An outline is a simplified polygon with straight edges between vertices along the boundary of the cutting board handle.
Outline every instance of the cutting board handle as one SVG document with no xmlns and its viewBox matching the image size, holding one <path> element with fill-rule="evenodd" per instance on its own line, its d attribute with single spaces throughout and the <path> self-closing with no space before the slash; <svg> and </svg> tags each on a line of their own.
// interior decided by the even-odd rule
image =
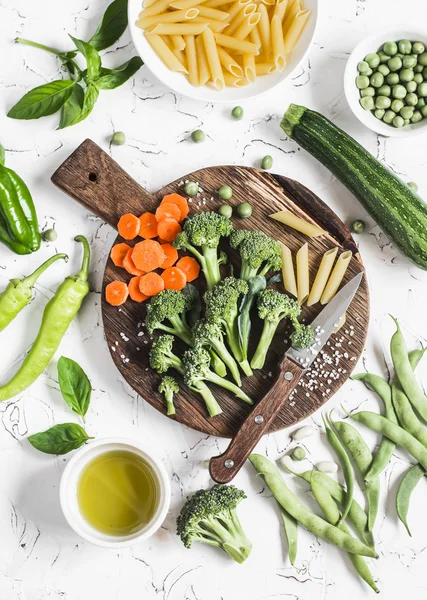
<svg viewBox="0 0 427 600">
<path fill-rule="evenodd" d="M 124 213 L 132 213 L 139 215 L 146 211 L 151 211 L 155 204 L 155 198 L 145 190 L 120 167 L 112 158 L 90 139 L 86 139 L 56 170 L 51 179 L 54 184 L 99 217 L 116 228 L 118 220 Z"/>
</svg>

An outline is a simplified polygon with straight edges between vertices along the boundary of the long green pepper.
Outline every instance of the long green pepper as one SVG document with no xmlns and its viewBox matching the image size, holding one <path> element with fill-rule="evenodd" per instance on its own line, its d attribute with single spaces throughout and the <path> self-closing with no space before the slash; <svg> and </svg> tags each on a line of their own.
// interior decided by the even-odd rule
<svg viewBox="0 0 427 600">
<path fill-rule="evenodd" d="M 8 400 L 25 390 L 40 376 L 51 360 L 68 328 L 81 306 L 83 300 L 89 291 L 88 276 L 90 257 L 90 247 L 85 237 L 77 236 L 74 240 L 82 243 L 84 247 L 84 255 L 81 269 L 77 275 L 67 277 L 57 290 L 55 295 L 46 306 L 42 318 L 42 323 L 37 338 L 19 370 L 9 382 L 0 388 L 0 401 Z"/>
</svg>

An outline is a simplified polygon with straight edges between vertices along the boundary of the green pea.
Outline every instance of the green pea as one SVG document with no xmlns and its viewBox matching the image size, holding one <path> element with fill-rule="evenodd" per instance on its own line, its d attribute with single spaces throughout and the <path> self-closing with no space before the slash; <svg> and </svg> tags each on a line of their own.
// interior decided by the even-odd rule
<svg viewBox="0 0 427 600">
<path fill-rule="evenodd" d="M 423 83 L 424 79 L 423 74 L 421 73 L 416 73 L 414 76 L 414 80 L 417 85 Z"/>
<path fill-rule="evenodd" d="M 420 109 L 426 105 L 426 100 L 425 102 L 424 98 L 419 98 L 419 99 L 416 106 L 417 109 Z"/>
<path fill-rule="evenodd" d="M 371 53 L 366 56 L 364 60 L 369 66 L 371 69 L 377 68 L 380 63 L 380 58 L 377 53 Z"/>
<path fill-rule="evenodd" d="M 385 110 L 383 109 L 376 109 L 374 113 L 374 114 L 377 119 L 382 120 L 384 116 L 385 112 Z"/>
<path fill-rule="evenodd" d="M 232 117 L 237 120 L 241 120 L 243 118 L 244 112 L 243 108 L 241 106 L 237 106 L 233 108 L 231 112 Z"/>
<path fill-rule="evenodd" d="M 374 72 L 372 68 L 370 68 L 365 72 L 365 76 L 366 74 L 369 78 L 373 73 Z"/>
<path fill-rule="evenodd" d="M 414 78 L 414 71 L 409 68 L 405 68 L 400 71 L 399 75 L 402 82 L 409 82 L 413 80 Z"/>
<path fill-rule="evenodd" d="M 273 158 L 269 155 L 267 155 L 263 157 L 261 164 L 261 168 L 265 170 L 270 170 L 273 164 Z"/>
<path fill-rule="evenodd" d="M 377 71 L 371 76 L 370 81 L 371 86 L 378 88 L 382 86 L 384 82 L 384 77 L 381 73 Z"/>
<path fill-rule="evenodd" d="M 383 120 L 385 123 L 390 124 L 391 124 L 393 120 L 396 115 L 393 110 L 387 110 L 384 115 Z"/>
<path fill-rule="evenodd" d="M 364 75 L 359 75 L 361 76 L 356 77 L 356 85 L 358 89 L 364 89 L 368 87 L 370 82 L 368 76 Z"/>
<path fill-rule="evenodd" d="M 417 83 L 414 81 L 408 81 L 405 86 L 408 92 L 411 93 L 415 92 L 417 88 Z"/>
<path fill-rule="evenodd" d="M 379 72 L 385 77 L 390 73 L 390 71 L 389 67 L 385 64 L 380 64 L 377 70 Z"/>
<path fill-rule="evenodd" d="M 390 96 L 391 94 L 391 90 L 390 86 L 386 85 L 382 85 L 377 91 L 378 95 L 383 96 Z"/>
<path fill-rule="evenodd" d="M 424 67 L 422 73 L 422 74 L 425 80 L 426 78 L 427 80 L 427 67 Z"/>
<path fill-rule="evenodd" d="M 387 64 L 391 71 L 395 72 L 400 70 L 402 67 L 402 59 L 396 56 L 390 59 Z"/>
<path fill-rule="evenodd" d="M 351 227 L 353 232 L 359 234 L 363 233 L 363 232 L 365 229 L 365 223 L 363 220 L 359 219 L 353 222 Z"/>
<path fill-rule="evenodd" d="M 416 123 L 420 122 L 423 118 L 423 116 L 421 112 L 417 110 L 415 110 L 411 120 L 412 123 Z"/>
<path fill-rule="evenodd" d="M 242 202 L 244 203 L 239 204 L 237 208 L 237 212 L 240 217 L 243 218 L 249 218 L 252 214 L 252 209 L 251 205 L 247 202 Z"/>
<path fill-rule="evenodd" d="M 394 42 L 386 42 L 383 46 L 383 52 L 387 55 L 391 57 L 398 53 L 398 47 L 396 43 Z"/>
<path fill-rule="evenodd" d="M 218 193 L 220 198 L 224 200 L 228 200 L 232 198 L 233 192 L 231 187 L 227 185 L 226 185 L 219 187 Z"/>
<path fill-rule="evenodd" d="M 375 103 L 373 98 L 369 96 L 360 99 L 360 105 L 366 110 L 370 110 L 368 111 L 374 110 L 375 106 Z"/>
<path fill-rule="evenodd" d="M 416 105 L 418 102 L 418 96 L 414 93 L 408 93 L 405 99 L 407 105 L 410 106 L 416 106 Z"/>
<path fill-rule="evenodd" d="M 425 49 L 425 47 L 423 43 L 421 42 L 415 42 L 412 47 L 412 52 L 417 55 L 424 53 Z"/>
<path fill-rule="evenodd" d="M 398 116 L 397 116 L 393 119 L 393 123 L 394 127 L 399 128 L 400 128 L 404 126 L 404 121 L 402 117 Z"/>
<path fill-rule="evenodd" d="M 403 62 L 404 55 L 403 54 L 398 52 L 396 55 L 396 57 L 400 58 Z"/>
<path fill-rule="evenodd" d="M 403 67 L 413 69 L 417 64 L 417 58 L 413 55 L 407 55 L 409 56 L 404 56 L 403 60 L 402 58 Z"/>
<path fill-rule="evenodd" d="M 299 446 L 295 448 L 294 448 L 291 454 L 293 460 L 297 461 L 301 461 L 305 459 L 306 455 L 306 452 L 304 448 L 300 446 Z"/>
<path fill-rule="evenodd" d="M 424 67 L 422 66 L 424 65 L 418 64 L 414 67 L 414 69 L 415 73 L 419 73 L 423 72 Z"/>
<path fill-rule="evenodd" d="M 228 218 L 231 218 L 233 213 L 233 210 L 231 206 L 229 205 L 221 205 L 218 210 L 218 213 Z"/>
<path fill-rule="evenodd" d="M 56 230 L 52 228 L 47 230 L 42 233 L 42 237 L 44 241 L 48 242 L 52 242 L 56 241 L 58 236 Z"/>
<path fill-rule="evenodd" d="M 357 66 L 358 70 L 360 74 L 364 74 L 370 69 L 369 64 L 365 61 L 360 61 Z"/>
<path fill-rule="evenodd" d="M 399 75 L 396 73 L 390 73 L 386 78 L 387 84 L 391 85 L 395 85 L 399 83 Z"/>
<path fill-rule="evenodd" d="M 424 82 L 419 84 L 417 90 L 418 96 L 425 97 L 427 97 L 427 82 Z"/>
<path fill-rule="evenodd" d="M 388 109 L 391 105 L 391 101 L 389 97 L 383 96 L 377 96 L 375 102 L 375 107 L 378 109 Z"/>
<path fill-rule="evenodd" d="M 420 56 L 419 54 L 418 63 L 424 67 L 427 66 L 427 52 L 423 52 Z"/>
<path fill-rule="evenodd" d="M 367 96 L 371 96 L 371 97 L 375 96 L 375 90 L 373 87 L 369 87 L 359 91 L 362 98 Z"/>
<path fill-rule="evenodd" d="M 192 196 L 196 196 L 199 191 L 199 187 L 197 183 L 188 181 L 185 185 L 184 190 L 187 195 Z"/>
<path fill-rule="evenodd" d="M 192 132 L 191 137 L 192 141 L 196 143 L 200 143 L 204 141 L 205 137 L 205 133 L 201 130 L 199 129 Z"/>
<path fill-rule="evenodd" d="M 380 64 L 382 64 L 387 63 L 390 57 L 383 51 L 377 52 L 380 59 Z"/>
<path fill-rule="evenodd" d="M 416 193 L 418 192 L 418 187 L 417 183 L 413 182 L 408 182 L 407 184 L 410 189 Z"/>
<path fill-rule="evenodd" d="M 410 124 L 410 120 L 408 119 L 404 119 L 404 126 L 406 126 Z"/>
<path fill-rule="evenodd" d="M 411 41 L 407 40 L 401 40 L 398 44 L 398 48 L 400 53 L 404 55 L 408 55 L 411 54 L 412 50 L 412 45 Z"/>
<path fill-rule="evenodd" d="M 421 113 L 423 117 L 427 117 L 427 104 L 421 108 Z"/>
<path fill-rule="evenodd" d="M 396 113 L 399 113 L 402 109 L 404 106 L 404 104 L 402 100 L 397 99 L 393 101 L 391 105 L 391 109 Z"/>
<path fill-rule="evenodd" d="M 414 111 L 413 107 L 407 106 L 405 106 L 401 108 L 400 113 L 401 117 L 405 120 L 409 120 L 412 118 Z"/>
<path fill-rule="evenodd" d="M 404 86 L 403 86 L 399 84 L 392 87 L 392 94 L 393 98 L 399 99 L 403 99 L 407 96 L 407 91 Z"/>
<path fill-rule="evenodd" d="M 124 132 L 118 131 L 119 132 L 114 132 L 114 133 L 111 139 L 111 143 L 115 145 L 121 145 L 125 144 L 126 140 L 126 138 Z"/>
</svg>

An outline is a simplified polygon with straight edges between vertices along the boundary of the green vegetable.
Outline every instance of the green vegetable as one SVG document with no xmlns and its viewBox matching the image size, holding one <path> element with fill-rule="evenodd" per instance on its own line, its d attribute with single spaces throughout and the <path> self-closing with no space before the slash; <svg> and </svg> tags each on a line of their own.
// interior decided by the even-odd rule
<svg viewBox="0 0 427 600">
<path fill-rule="evenodd" d="M 388 66 L 384 64 L 380 64 L 378 68 L 377 67 L 377 71 L 383 75 L 385 77 L 390 74 L 390 70 Z"/>
<path fill-rule="evenodd" d="M 407 55 L 402 59 L 403 65 L 403 66 L 406 70 L 406 68 L 413 69 L 417 64 L 417 60 L 416 56 L 411 55 Z"/>
<path fill-rule="evenodd" d="M 358 220 L 353 221 L 352 226 L 351 225 L 353 233 L 362 234 L 365 229 L 365 222 L 362 220 L 358 219 Z"/>
<path fill-rule="evenodd" d="M 423 201 L 409 189 L 407 185 L 380 163 L 368 152 L 353 139 L 321 115 L 301 106 L 291 105 L 283 118 L 282 127 L 286 133 L 318 159 L 354 193 L 371 215 L 400 250 L 421 268 L 427 269 L 427 208 Z M 402 222 L 402 212 L 406 217 Z"/>
<path fill-rule="evenodd" d="M 78 236 L 74 239 L 84 245 L 84 255 L 81 269 L 77 275 L 67 277 L 57 290 L 55 296 L 48 302 L 43 313 L 42 322 L 38 335 L 20 368 L 9 382 L 0 387 L 0 401 L 7 400 L 27 389 L 41 374 L 48 365 L 58 348 L 60 343 L 68 328 L 78 311 L 85 297 L 89 293 L 88 275 L 90 256 L 90 249 L 87 240 L 82 236 Z"/>
<path fill-rule="evenodd" d="M 286 537 L 288 545 L 288 550 L 290 563 L 293 565 L 295 562 L 297 554 L 297 547 L 298 525 L 296 520 L 279 504 L 279 510 L 281 515 Z"/>
<path fill-rule="evenodd" d="M 413 80 L 414 78 L 414 72 L 412 69 L 406 68 L 405 70 L 405 68 L 400 71 L 400 80 L 403 82 L 409 82 Z"/>
<path fill-rule="evenodd" d="M 400 483 L 396 496 L 396 511 L 400 520 L 405 526 L 409 535 L 412 536 L 412 535 L 407 522 L 407 516 L 409 508 L 409 504 L 412 493 L 419 482 L 425 475 L 425 469 L 421 467 L 422 466 L 418 464 L 411 467 L 407 470 Z"/>
<path fill-rule="evenodd" d="M 380 59 L 379 55 L 375 53 L 371 53 L 366 56 L 364 60 L 369 66 L 369 67 L 373 69 L 377 67 L 380 63 Z"/>
<path fill-rule="evenodd" d="M 412 43 L 408 40 L 400 40 L 398 44 L 398 48 L 400 53 L 404 55 L 408 55 L 411 54 L 412 50 Z"/>
<path fill-rule="evenodd" d="M 279 271 L 282 266 L 280 244 L 261 231 L 255 230 L 237 230 L 232 233 L 230 237 L 230 243 L 231 247 L 238 250 L 241 258 L 240 278 L 248 281 L 257 275 L 265 276 L 270 271 Z"/>
<path fill-rule="evenodd" d="M 4 147 L 0 144 L 0 164 L 2 167 L 5 163 L 5 151 Z"/>
<path fill-rule="evenodd" d="M 387 64 L 390 70 L 393 72 L 399 71 L 402 67 L 403 64 L 401 58 L 400 58 L 396 56 L 389 60 Z"/>
<path fill-rule="evenodd" d="M 301 324 L 295 321 L 294 323 L 295 329 L 290 335 L 290 340 L 293 347 L 300 348 L 309 348 L 313 344 L 315 336 L 312 327 L 308 325 Z"/>
<path fill-rule="evenodd" d="M 230 205 L 221 205 L 218 210 L 218 213 L 228 218 L 231 218 L 233 213 L 233 209 L 232 208 Z"/>
<path fill-rule="evenodd" d="M 57 364 L 58 374 L 58 380 L 61 392 L 64 399 L 70 408 L 84 419 L 90 404 L 92 389 L 90 382 L 86 374 L 80 366 L 80 365 L 71 359 L 61 356 Z"/>
<path fill-rule="evenodd" d="M 205 138 L 205 134 L 202 130 L 198 129 L 198 130 L 193 131 L 191 135 L 191 138 L 193 142 L 198 143 L 203 142 Z"/>
<path fill-rule="evenodd" d="M 58 236 L 56 230 L 52 228 L 43 232 L 42 235 L 43 240 L 47 242 L 52 242 L 56 241 Z"/>
<path fill-rule="evenodd" d="M 245 369 L 250 371 L 250 368 L 248 360 L 248 354 L 249 340 L 251 328 L 251 310 L 258 294 L 266 288 L 267 282 L 265 277 L 258 275 L 248 280 L 248 291 L 243 297 L 240 308 L 238 319 L 238 327 L 242 359 L 241 364 L 245 365 Z"/>
<path fill-rule="evenodd" d="M 391 105 L 391 101 L 389 97 L 385 96 L 377 96 L 375 100 L 375 107 L 378 109 L 386 109 L 390 107 Z"/>
<path fill-rule="evenodd" d="M 237 120 L 241 120 L 242 119 L 244 115 L 244 111 L 242 107 L 241 106 L 237 106 L 233 108 L 231 112 L 232 117 Z"/>
<path fill-rule="evenodd" d="M 414 75 L 414 81 L 417 85 L 422 83 L 424 80 L 423 75 L 420 73 L 418 73 Z"/>
<path fill-rule="evenodd" d="M 420 62 L 418 63 L 424 67 L 427 66 L 427 52 L 423 52 L 419 57 L 418 61 Z"/>
<path fill-rule="evenodd" d="M 199 191 L 199 187 L 197 183 L 188 181 L 185 185 L 184 190 L 187 195 L 192 196 L 192 197 L 197 195 Z"/>
<path fill-rule="evenodd" d="M 253 546 L 244 533 L 236 511 L 238 504 L 247 497 L 244 492 L 232 485 L 225 486 L 221 485 L 216 485 L 208 490 L 200 490 L 188 499 L 183 507 L 177 520 L 177 532 L 186 548 L 190 548 L 193 542 L 200 542 L 221 548 L 234 560 L 240 564 L 247 559 Z"/>
<path fill-rule="evenodd" d="M 368 87 L 360 91 L 360 94 L 361 98 L 366 97 L 374 97 L 376 94 L 376 92 L 374 88 L 372 87 Z"/>
<path fill-rule="evenodd" d="M 383 121 L 388 124 L 391 124 L 396 115 L 396 113 L 395 112 L 391 110 L 387 110 L 383 118 Z"/>
<path fill-rule="evenodd" d="M 175 336 L 181 339 L 188 345 L 192 345 L 192 333 L 186 319 L 186 313 L 191 309 L 193 301 L 190 297 L 182 292 L 174 290 L 164 290 L 153 297 L 147 307 L 145 323 L 148 331 L 151 335 L 156 330 L 160 330 Z"/>
<path fill-rule="evenodd" d="M 399 75 L 396 73 L 390 73 L 386 78 L 387 84 L 392 85 L 398 84 L 399 82 Z"/>
<path fill-rule="evenodd" d="M 166 374 L 162 379 L 160 383 L 158 388 L 158 392 L 164 394 L 166 403 L 167 411 L 168 416 L 176 414 L 174 403 L 174 394 L 179 393 L 179 386 L 176 380 L 172 377 Z"/>
<path fill-rule="evenodd" d="M 374 113 L 375 117 L 381 120 L 384 117 L 385 111 L 384 109 L 376 109 Z"/>
<path fill-rule="evenodd" d="M 415 92 L 417 88 L 417 84 L 414 80 L 407 82 L 405 86 L 407 90 L 408 93 L 413 93 Z"/>
<path fill-rule="evenodd" d="M 403 104 L 402 100 L 396 99 L 395 101 L 394 99 L 391 105 L 391 109 L 396 113 L 399 113 L 402 109 L 404 106 L 404 102 Z"/>
<path fill-rule="evenodd" d="M 386 55 L 390 56 L 394 56 L 398 51 L 398 47 L 396 43 L 394 42 L 386 42 L 383 46 L 383 50 Z"/>
<path fill-rule="evenodd" d="M 269 155 L 267 155 L 263 157 L 261 164 L 261 168 L 265 170 L 268 170 L 272 168 L 273 164 L 273 158 Z"/>
<path fill-rule="evenodd" d="M 369 79 L 367 75 L 361 75 L 357 77 L 356 78 L 356 85 L 358 88 L 358 89 L 362 90 L 368 87 L 370 83 Z"/>
<path fill-rule="evenodd" d="M 249 218 L 252 214 L 252 206 L 247 202 L 243 202 L 238 205 L 237 210 L 238 215 L 242 218 Z"/>
<path fill-rule="evenodd" d="M 380 88 L 384 83 L 384 76 L 379 72 L 374 72 L 370 79 L 370 84 L 375 88 Z"/>
<path fill-rule="evenodd" d="M 33 294 L 33 288 L 39 277 L 45 272 L 48 267 L 59 259 L 68 260 L 67 254 L 57 254 L 46 261 L 30 275 L 22 279 L 12 279 L 9 283 L 4 291 L 0 295 L 0 332 L 4 330 L 26 305 L 32 300 Z"/>
<path fill-rule="evenodd" d="M 102 64 L 101 58 L 98 52 L 95 47 L 88 43 L 78 39 L 71 35 L 69 36 L 75 45 L 78 51 L 82 54 L 86 61 L 87 65 L 87 81 L 96 80 L 99 76 L 101 72 Z"/>
<path fill-rule="evenodd" d="M 225 185 L 221 187 L 220 187 L 218 191 L 218 193 L 219 197 L 223 200 L 230 200 L 233 194 L 232 189 L 229 185 Z"/>
<path fill-rule="evenodd" d="M 62 106 L 60 110 L 60 120 L 59 124 L 58 129 L 63 129 L 67 127 L 72 123 L 78 118 L 82 111 L 83 106 L 85 97 L 85 93 L 82 86 L 77 82 L 71 94 L 66 101 Z"/>
<path fill-rule="evenodd" d="M 417 123 L 421 121 L 423 117 L 423 114 L 419 111 L 414 111 L 414 113 L 411 119 L 412 124 L 413 123 Z"/>
<path fill-rule="evenodd" d="M 417 55 L 422 54 L 425 50 L 424 44 L 421 42 L 415 42 L 412 47 L 412 52 Z"/>
<path fill-rule="evenodd" d="M 411 119 L 413 115 L 414 111 L 415 110 L 411 107 L 406 106 L 402 108 L 400 112 L 402 118 L 405 119 Z"/>
<path fill-rule="evenodd" d="M 291 454 L 293 460 L 297 461 L 301 461 L 305 459 L 306 457 L 306 452 L 303 447 L 299 446 L 295 447 L 297 448 L 294 448 Z"/>
<path fill-rule="evenodd" d="M 379 96 L 384 96 L 389 97 L 391 94 L 391 90 L 390 86 L 386 85 L 381 85 L 383 86 L 379 87 L 377 91 Z"/>
<path fill-rule="evenodd" d="M 93 437 L 88 436 L 86 432 L 80 425 L 73 423 L 65 423 L 54 426 L 44 432 L 31 435 L 27 438 L 31 445 L 38 450 L 44 453 L 56 455 L 62 455 L 79 448 L 86 443 L 89 439 L 93 439 Z"/>
<path fill-rule="evenodd" d="M 61 108 L 71 95 L 75 86 L 75 82 L 70 80 L 57 80 L 50 83 L 41 85 L 26 93 L 8 113 L 8 117 L 16 119 L 36 119 L 53 114 Z"/>
<path fill-rule="evenodd" d="M 409 106 L 416 106 L 416 105 L 418 102 L 418 96 L 414 93 L 408 93 L 406 97 L 406 104 Z"/>
<path fill-rule="evenodd" d="M 363 74 L 367 72 L 370 68 L 369 64 L 365 61 L 360 61 L 357 66 L 357 68 L 360 74 Z"/>
<path fill-rule="evenodd" d="M 404 125 L 404 120 L 402 117 L 398 116 L 397 116 L 393 119 L 393 123 L 394 127 L 399 128 L 403 127 Z"/>
<path fill-rule="evenodd" d="M 127 28 L 128 20 L 127 10 L 128 6 L 128 0 L 114 0 L 107 8 L 99 25 L 94 34 L 89 41 L 89 44 L 99 51 L 106 49 L 113 45 L 121 36 Z"/>
<path fill-rule="evenodd" d="M 125 132 L 117 131 L 119 132 L 114 132 L 114 133 L 111 139 L 111 143 L 115 145 L 124 145 L 126 141 L 126 137 L 124 133 Z"/>
<path fill-rule="evenodd" d="M 218 253 L 218 246 L 221 238 L 230 236 L 233 230 L 232 224 L 229 218 L 214 212 L 200 212 L 186 220 L 182 232 L 178 234 L 173 244 L 175 248 L 188 251 L 194 255 L 199 262 L 205 276 L 208 289 L 212 289 L 221 279 L 220 269 L 220 265 L 225 263 L 227 259 L 226 255 L 222 252 Z"/>
</svg>

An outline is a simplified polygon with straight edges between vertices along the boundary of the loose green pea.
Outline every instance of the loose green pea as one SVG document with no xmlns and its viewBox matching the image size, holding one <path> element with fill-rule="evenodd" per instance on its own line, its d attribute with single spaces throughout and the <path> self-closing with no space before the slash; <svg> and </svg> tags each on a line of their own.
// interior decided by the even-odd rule
<svg viewBox="0 0 427 600">
<path fill-rule="evenodd" d="M 192 196 L 196 196 L 199 191 L 199 187 L 197 183 L 193 182 L 187 182 L 185 185 L 184 190 L 187 195 Z"/>
<path fill-rule="evenodd" d="M 383 46 L 383 50 L 385 54 L 391 57 L 398 53 L 398 47 L 396 43 L 394 42 L 386 42 Z"/>
<path fill-rule="evenodd" d="M 361 234 L 365 229 L 365 223 L 363 220 L 357 219 L 359 220 L 355 220 L 352 224 L 352 230 L 354 233 Z"/>
<path fill-rule="evenodd" d="M 291 454 L 293 460 L 297 461 L 301 461 L 305 459 L 306 455 L 306 452 L 303 447 L 299 446 L 295 448 L 294 448 Z"/>
<path fill-rule="evenodd" d="M 375 107 L 378 109 L 388 109 L 391 105 L 391 101 L 389 97 L 383 96 L 377 96 L 375 102 Z"/>
<path fill-rule="evenodd" d="M 362 98 L 367 96 L 371 96 L 371 97 L 375 96 L 375 89 L 372 87 L 368 87 L 360 91 L 360 94 Z"/>
<path fill-rule="evenodd" d="M 368 76 L 364 75 L 359 75 L 361 76 L 356 77 L 356 85 L 358 89 L 364 89 L 368 87 L 370 82 Z"/>
<path fill-rule="evenodd" d="M 420 109 L 426 105 L 426 100 L 425 102 L 424 98 L 419 98 L 419 99 L 416 106 L 417 109 Z"/>
<path fill-rule="evenodd" d="M 417 85 L 423 83 L 424 79 L 423 74 L 421 73 L 416 73 L 414 76 L 414 80 Z"/>
<path fill-rule="evenodd" d="M 427 104 L 425 105 L 421 108 L 421 113 L 423 117 L 427 117 Z"/>
<path fill-rule="evenodd" d="M 204 131 L 199 129 L 192 132 L 191 137 L 192 141 L 196 143 L 200 143 L 204 141 L 205 137 L 205 133 L 203 132 Z"/>
<path fill-rule="evenodd" d="M 369 66 L 371 69 L 377 68 L 380 63 L 380 58 L 377 53 L 371 53 L 366 56 L 364 60 Z"/>
<path fill-rule="evenodd" d="M 380 64 L 377 70 L 379 72 L 385 77 L 388 75 L 389 75 L 390 71 L 389 67 L 385 64 Z"/>
<path fill-rule="evenodd" d="M 412 52 L 417 55 L 424 53 L 425 49 L 425 47 L 423 43 L 421 42 L 415 42 L 412 47 Z"/>
<path fill-rule="evenodd" d="M 379 88 L 378 88 L 377 92 L 379 96 L 387 96 L 387 97 L 391 95 L 391 90 L 390 86 L 386 85 L 383 85 Z"/>
<path fill-rule="evenodd" d="M 404 55 L 408 55 L 411 54 L 412 50 L 412 45 L 411 41 L 407 40 L 401 40 L 398 44 L 398 48 L 400 53 Z"/>
<path fill-rule="evenodd" d="M 251 205 L 247 202 L 242 202 L 244 203 L 239 204 L 237 208 L 237 212 L 240 217 L 243 218 L 249 218 L 252 214 L 252 209 Z"/>
<path fill-rule="evenodd" d="M 403 67 L 413 69 L 417 64 L 417 59 L 416 57 L 412 55 L 407 55 L 409 56 L 404 56 L 403 60 L 402 58 Z"/>
<path fill-rule="evenodd" d="M 414 81 L 408 81 L 405 86 L 408 92 L 411 93 L 415 92 L 417 88 L 417 83 Z"/>
<path fill-rule="evenodd" d="M 52 228 L 47 230 L 42 233 L 42 237 L 44 241 L 48 242 L 52 242 L 56 241 L 58 236 L 56 230 Z"/>
<path fill-rule="evenodd" d="M 399 113 L 402 109 L 404 106 L 404 102 L 403 104 L 402 100 L 397 99 L 393 101 L 391 105 L 391 109 L 396 113 Z"/>
<path fill-rule="evenodd" d="M 399 128 L 400 128 L 404 126 L 404 121 L 402 117 L 398 116 L 397 116 L 393 119 L 393 123 L 394 127 Z"/>
<path fill-rule="evenodd" d="M 414 68 L 415 73 L 422 73 L 424 68 L 423 65 L 419 64 L 417 64 Z"/>
<path fill-rule="evenodd" d="M 380 64 L 382 64 L 387 63 L 390 57 L 383 51 L 377 52 L 380 59 Z"/>
<path fill-rule="evenodd" d="M 409 82 L 413 80 L 414 78 L 414 72 L 412 69 L 408 68 L 405 68 L 400 71 L 400 80 L 403 82 Z"/>
<path fill-rule="evenodd" d="M 414 93 L 408 93 L 405 99 L 407 105 L 412 106 L 416 106 L 416 105 L 418 101 L 418 96 Z"/>
<path fill-rule="evenodd" d="M 118 131 L 119 132 L 114 132 L 114 133 L 111 139 L 111 143 L 115 145 L 121 145 L 125 144 L 126 140 L 126 138 L 124 132 Z"/>
<path fill-rule="evenodd" d="M 425 97 L 427 97 L 427 82 L 423 82 L 418 85 L 417 92 L 418 96 Z"/>
<path fill-rule="evenodd" d="M 375 103 L 373 98 L 369 96 L 360 99 L 360 105 L 366 110 L 374 110 L 375 106 Z"/>
<path fill-rule="evenodd" d="M 233 210 L 231 206 L 229 205 L 221 205 L 218 210 L 218 213 L 228 218 L 231 218 L 233 213 Z"/>
<path fill-rule="evenodd" d="M 405 120 L 409 120 L 412 118 L 414 111 L 413 107 L 407 106 L 403 106 L 400 111 L 400 113 L 401 117 Z"/>
<path fill-rule="evenodd" d="M 416 123 L 420 122 L 423 118 L 423 116 L 421 112 L 417 110 L 415 110 L 411 120 L 412 123 Z"/>
<path fill-rule="evenodd" d="M 410 189 L 416 193 L 418 192 L 418 187 L 417 183 L 413 182 L 408 182 L 407 184 Z"/>
<path fill-rule="evenodd" d="M 399 83 L 399 75 L 396 73 L 390 73 L 386 78 L 387 83 L 390 85 L 395 85 Z"/>
<path fill-rule="evenodd" d="M 219 197 L 224 200 L 228 200 L 232 198 L 233 192 L 231 187 L 227 185 L 223 185 L 225 186 L 220 187 L 218 191 Z"/>
<path fill-rule="evenodd" d="M 393 98 L 399 99 L 403 99 L 407 96 L 407 91 L 403 85 L 398 84 L 392 87 L 392 94 Z"/>
<path fill-rule="evenodd" d="M 391 71 L 395 72 L 400 70 L 402 67 L 402 59 L 396 56 L 389 60 L 387 64 Z"/>
<path fill-rule="evenodd" d="M 233 108 L 231 112 L 232 117 L 237 120 L 241 120 L 243 118 L 244 112 L 243 108 L 241 106 L 237 106 Z"/>
<path fill-rule="evenodd" d="M 404 126 L 406 126 L 410 124 L 410 120 L 408 119 L 404 119 Z"/>
<path fill-rule="evenodd" d="M 376 109 L 374 113 L 375 117 L 380 120 L 382 120 L 385 113 L 385 110 L 383 109 Z"/>
<path fill-rule="evenodd" d="M 381 73 L 377 71 L 371 76 L 370 81 L 371 86 L 378 88 L 382 86 L 384 82 L 384 77 Z"/>
<path fill-rule="evenodd" d="M 374 72 L 372 68 L 370 68 L 365 72 L 365 76 L 366 74 L 369 78 L 373 73 Z"/>
<path fill-rule="evenodd" d="M 427 66 L 427 52 L 423 52 L 420 56 L 419 54 L 418 63 L 424 67 Z"/>
<path fill-rule="evenodd" d="M 387 110 L 384 115 L 383 120 L 385 123 L 390 124 L 391 124 L 393 120 L 396 115 L 393 110 Z"/>
<path fill-rule="evenodd" d="M 358 70 L 360 74 L 364 74 L 370 69 L 369 64 L 365 61 L 360 61 L 357 66 Z"/>
<path fill-rule="evenodd" d="M 273 164 L 273 158 L 269 155 L 267 155 L 263 157 L 261 164 L 261 168 L 265 170 L 270 170 Z"/>
</svg>

